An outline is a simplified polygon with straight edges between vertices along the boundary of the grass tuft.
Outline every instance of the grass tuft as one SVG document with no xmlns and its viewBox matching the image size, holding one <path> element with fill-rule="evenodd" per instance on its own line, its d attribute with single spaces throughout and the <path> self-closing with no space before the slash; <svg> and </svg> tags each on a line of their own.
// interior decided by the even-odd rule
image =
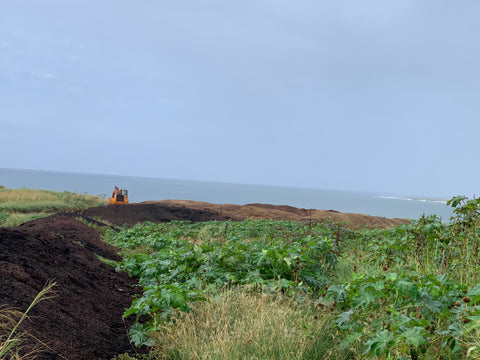
<svg viewBox="0 0 480 360">
<path fill-rule="evenodd" d="M 236 288 L 211 297 L 209 301 L 195 303 L 193 312 L 179 314 L 175 321 L 157 334 L 159 349 L 157 359 L 161 360 L 200 359 L 221 359 L 236 360 L 247 359 L 278 360 L 289 359 L 293 360 L 308 359 L 343 359 L 337 348 L 336 354 L 332 354 L 331 350 L 335 343 L 335 339 L 331 324 L 332 318 L 328 315 L 320 316 L 314 308 L 305 307 L 291 299 L 280 294 L 272 295 L 248 292 L 240 288 Z"/>
<path fill-rule="evenodd" d="M 56 282 L 49 282 L 37 295 L 24 313 L 18 311 L 18 310 L 6 308 L 0 308 L 0 360 L 14 359 L 23 360 L 32 358 L 36 354 L 36 349 L 25 349 L 22 345 L 24 335 L 17 331 L 20 325 L 24 322 L 32 308 L 41 301 L 52 298 L 55 295 L 51 292 L 56 285 Z"/>
</svg>

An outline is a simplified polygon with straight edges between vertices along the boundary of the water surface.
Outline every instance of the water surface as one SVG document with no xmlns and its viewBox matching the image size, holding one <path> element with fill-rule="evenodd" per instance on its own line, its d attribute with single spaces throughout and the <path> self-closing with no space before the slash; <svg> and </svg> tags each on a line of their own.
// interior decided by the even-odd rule
<svg viewBox="0 0 480 360">
<path fill-rule="evenodd" d="M 94 174 L 11 169 L 0 169 L 0 184 L 10 188 L 27 188 L 77 192 L 107 197 L 111 195 L 114 185 L 128 189 L 131 202 L 138 202 L 151 200 L 176 199 L 205 201 L 219 204 L 228 203 L 236 204 L 263 203 L 278 205 L 287 205 L 303 208 L 309 208 L 323 210 L 333 210 L 395 218 L 417 218 L 424 215 L 436 214 L 445 221 L 449 221 L 452 211 L 446 206 L 444 201 L 427 199 L 367 193 L 286 187 L 253 185 L 167 179 Z"/>
</svg>

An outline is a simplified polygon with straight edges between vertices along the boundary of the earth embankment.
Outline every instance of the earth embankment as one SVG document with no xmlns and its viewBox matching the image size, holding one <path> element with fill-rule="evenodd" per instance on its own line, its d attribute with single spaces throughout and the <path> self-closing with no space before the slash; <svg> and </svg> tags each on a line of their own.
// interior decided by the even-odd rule
<svg viewBox="0 0 480 360">
<path fill-rule="evenodd" d="M 405 219 L 393 219 L 362 214 L 344 213 L 332 210 L 303 209 L 285 205 L 255 204 L 238 205 L 232 204 L 214 204 L 206 202 L 183 200 L 163 200 L 161 201 L 152 201 L 123 205 L 112 205 L 104 207 L 95 207 L 85 210 L 84 215 L 100 218 L 114 225 L 133 225 L 144 221 L 159 222 L 166 222 L 174 220 L 204 221 L 215 220 L 229 220 L 240 221 L 251 219 L 290 220 L 299 221 L 324 221 L 343 222 L 350 228 L 388 228 L 409 222 Z"/>
<path fill-rule="evenodd" d="M 14 228 L 0 228 L 0 306 L 13 307 L 24 312 L 35 297 L 49 281 L 57 282 L 54 297 L 37 304 L 30 313 L 31 320 L 24 322 L 21 331 L 25 333 L 26 348 L 30 349 L 35 346 L 42 350 L 38 359 L 51 360 L 63 359 L 74 360 L 111 359 L 116 355 L 133 350 L 127 335 L 128 322 L 124 324 L 122 317 L 124 310 L 129 307 L 136 290 L 135 281 L 124 274 L 115 272 L 113 268 L 99 260 L 99 256 L 112 260 L 120 260 L 115 249 L 102 241 L 98 232 L 71 217 L 54 215 L 49 217 L 29 222 Z"/>
</svg>

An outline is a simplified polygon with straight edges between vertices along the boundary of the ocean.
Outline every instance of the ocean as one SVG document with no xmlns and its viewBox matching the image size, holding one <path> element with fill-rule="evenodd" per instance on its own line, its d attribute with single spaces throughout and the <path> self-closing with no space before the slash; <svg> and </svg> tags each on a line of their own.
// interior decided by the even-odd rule
<svg viewBox="0 0 480 360">
<path fill-rule="evenodd" d="M 446 206 L 446 201 L 415 197 L 395 196 L 381 194 L 302 188 L 224 183 L 126 176 L 46 171 L 10 169 L 0 169 L 0 184 L 9 188 L 28 188 L 61 191 L 65 191 L 109 197 L 115 185 L 119 187 L 128 189 L 130 202 L 170 199 L 196 200 L 220 204 L 229 203 L 241 205 L 251 203 L 264 203 L 278 205 L 288 205 L 300 208 L 326 210 L 373 215 L 394 218 L 405 218 L 416 219 L 423 215 L 435 214 L 447 223 L 452 215 L 451 208 Z"/>
</svg>

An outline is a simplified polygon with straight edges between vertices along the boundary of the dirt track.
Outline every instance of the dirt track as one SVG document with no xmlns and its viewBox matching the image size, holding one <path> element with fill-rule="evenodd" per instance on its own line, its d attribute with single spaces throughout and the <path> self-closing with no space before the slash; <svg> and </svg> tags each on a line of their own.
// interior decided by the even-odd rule
<svg viewBox="0 0 480 360">
<path fill-rule="evenodd" d="M 58 283 L 56 297 L 38 304 L 32 311 L 33 321 L 24 323 L 23 329 L 28 335 L 29 346 L 42 341 L 43 354 L 38 359 L 51 360 L 63 359 L 76 360 L 112 359 L 115 355 L 133 350 L 127 336 L 128 321 L 125 325 L 122 319 L 123 310 L 128 308 L 136 291 L 135 281 L 99 261 L 98 256 L 113 260 L 120 260 L 114 248 L 102 242 L 97 232 L 71 216 L 54 215 L 49 217 L 29 222 L 14 228 L 0 228 L 0 306 L 12 306 L 24 311 L 37 294 L 50 279 Z M 90 208 L 83 215 L 95 217 L 114 225 L 133 224 L 146 221 L 163 222 L 174 220 L 188 220 L 193 222 L 213 220 L 275 219 L 290 220 L 323 220 L 344 221 L 349 227 L 388 227 L 407 222 L 401 219 L 389 219 L 356 214 L 344 214 L 333 211 L 299 209 L 287 206 L 277 206 L 262 204 L 252 204 L 241 206 L 229 204 L 218 205 L 201 202 L 166 200 L 166 201 Z"/>
</svg>

